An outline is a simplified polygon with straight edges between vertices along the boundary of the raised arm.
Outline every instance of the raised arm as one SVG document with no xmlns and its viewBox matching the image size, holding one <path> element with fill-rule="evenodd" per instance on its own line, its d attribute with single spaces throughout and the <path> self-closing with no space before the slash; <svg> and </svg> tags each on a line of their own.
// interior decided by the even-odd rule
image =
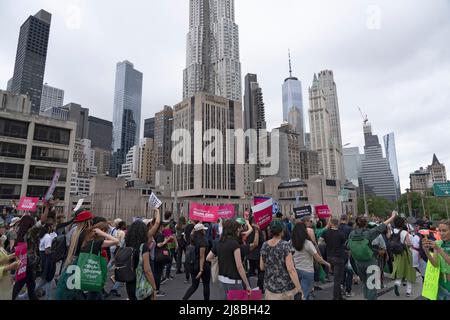
<svg viewBox="0 0 450 320">
<path fill-rule="evenodd" d="M 253 242 L 250 245 L 250 251 L 252 251 L 258 247 L 259 241 L 259 229 L 257 226 L 254 230 L 255 234 Z"/>
<path fill-rule="evenodd" d="M 119 240 L 116 238 L 107 233 L 104 232 L 99 229 L 95 229 L 94 231 L 98 237 L 99 236 L 105 238 L 104 242 L 103 240 L 102 248 L 113 247 L 111 246 L 116 246 L 119 244 Z"/>
<path fill-rule="evenodd" d="M 160 210 L 159 209 L 155 209 L 154 212 L 155 212 L 155 216 L 154 218 L 155 220 L 156 218 L 155 223 L 151 229 L 149 230 L 148 234 L 148 238 L 152 238 L 157 232 L 160 226 L 161 220 Z"/>
</svg>

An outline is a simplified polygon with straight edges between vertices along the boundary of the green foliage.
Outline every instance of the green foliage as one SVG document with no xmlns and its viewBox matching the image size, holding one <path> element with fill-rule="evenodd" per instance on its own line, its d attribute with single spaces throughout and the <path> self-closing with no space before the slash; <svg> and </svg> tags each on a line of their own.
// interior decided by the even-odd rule
<svg viewBox="0 0 450 320">
<path fill-rule="evenodd" d="M 366 196 L 369 214 L 369 215 L 373 215 L 381 217 L 386 217 L 390 215 L 392 211 L 396 209 L 396 204 L 382 197 L 371 196 Z M 358 201 L 358 212 L 362 214 L 365 212 L 364 203 L 364 198 L 359 196 Z"/>
<path fill-rule="evenodd" d="M 413 213 L 416 217 L 422 217 L 426 216 L 434 220 L 445 219 L 447 218 L 446 201 L 448 202 L 449 210 L 450 210 L 450 198 L 439 198 L 435 197 L 432 189 L 426 191 L 423 195 L 420 193 L 410 193 L 409 196 L 411 205 L 411 209 Z M 399 207 L 402 213 L 404 213 L 408 216 L 409 215 L 408 200 L 408 194 L 403 194 L 398 202 Z"/>
</svg>

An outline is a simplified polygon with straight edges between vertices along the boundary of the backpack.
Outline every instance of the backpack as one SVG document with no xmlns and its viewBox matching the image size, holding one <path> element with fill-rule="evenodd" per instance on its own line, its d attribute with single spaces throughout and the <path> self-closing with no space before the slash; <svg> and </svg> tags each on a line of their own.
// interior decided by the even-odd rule
<svg viewBox="0 0 450 320">
<path fill-rule="evenodd" d="M 131 247 L 120 247 L 116 250 L 115 257 L 115 266 L 114 268 L 115 280 L 121 282 L 130 282 L 136 279 L 136 276 L 134 262 L 134 257 L 135 249 Z"/>
<path fill-rule="evenodd" d="M 143 255 L 142 253 L 144 244 L 142 244 L 140 248 L 139 257 L 139 263 L 136 269 L 136 289 L 135 293 L 137 300 L 141 301 L 146 299 L 153 295 L 153 288 L 147 279 L 144 272 L 143 265 Z M 128 248 L 123 248 L 126 249 Z"/>
<path fill-rule="evenodd" d="M 373 259 L 373 252 L 368 239 L 364 236 L 362 232 L 354 232 L 349 238 L 347 245 L 351 252 L 352 257 L 357 261 L 369 261 Z"/>
<path fill-rule="evenodd" d="M 396 254 L 397 255 L 401 254 L 405 251 L 406 247 L 401 241 L 401 232 L 403 231 L 399 231 L 398 233 L 393 232 L 388 242 L 387 248 L 392 254 Z"/>
<path fill-rule="evenodd" d="M 187 246 L 186 251 L 186 255 L 185 259 L 187 264 L 192 265 L 194 265 L 198 259 L 196 257 L 196 246 L 192 244 L 191 244 Z"/>
<path fill-rule="evenodd" d="M 61 234 L 54 238 L 51 245 L 51 251 L 53 255 L 54 261 L 57 262 L 61 261 L 65 259 L 67 255 L 67 251 L 66 238 L 65 234 Z"/>
</svg>

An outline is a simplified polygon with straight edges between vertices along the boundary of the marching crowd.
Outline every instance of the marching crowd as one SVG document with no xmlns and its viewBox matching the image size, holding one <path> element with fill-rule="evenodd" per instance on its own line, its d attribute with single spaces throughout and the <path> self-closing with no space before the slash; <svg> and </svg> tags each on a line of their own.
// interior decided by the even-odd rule
<svg viewBox="0 0 450 320">
<path fill-rule="evenodd" d="M 446 220 L 434 224 L 426 220 L 418 220 L 411 224 L 395 212 L 386 220 L 359 216 L 354 221 L 345 215 L 339 218 L 317 219 L 308 213 L 292 218 L 276 215 L 266 230 L 259 229 L 251 212 L 246 211 L 242 218 L 206 223 L 187 220 L 182 215 L 176 222 L 171 212 L 160 213 L 158 209 L 154 210 L 153 219 L 137 219 L 129 225 L 119 219 L 109 221 L 83 209 L 74 212 L 70 222 L 56 214 L 52 203 L 46 203 L 37 216 L 26 214 L 19 216 L 14 210 L 5 208 L 0 218 L 0 300 L 30 299 L 65 300 L 102 300 L 112 296 L 120 298 L 125 287 L 128 300 L 154 300 L 167 295 L 161 288 L 174 278 L 172 272 L 183 274 L 186 291 L 182 299 L 189 300 L 202 284 L 204 300 L 210 300 L 212 283 L 218 283 L 223 291 L 222 299 L 231 300 L 237 291 L 253 299 L 278 300 L 312 300 L 325 281 L 333 282 L 333 300 L 343 300 L 354 296 L 352 288 L 357 283 L 363 286 L 364 299 L 376 300 L 379 289 L 385 286 L 384 274 L 390 274 L 395 281 L 394 291 L 397 296 L 411 297 L 414 282 L 424 280 L 428 264 L 440 271 L 437 300 L 450 300 L 450 221 Z M 17 257 L 16 248 L 26 243 L 26 265 Z M 258 292 L 251 288 L 250 279 L 256 276 Z M 107 280 L 113 283 L 111 290 L 106 291 Z"/>
</svg>

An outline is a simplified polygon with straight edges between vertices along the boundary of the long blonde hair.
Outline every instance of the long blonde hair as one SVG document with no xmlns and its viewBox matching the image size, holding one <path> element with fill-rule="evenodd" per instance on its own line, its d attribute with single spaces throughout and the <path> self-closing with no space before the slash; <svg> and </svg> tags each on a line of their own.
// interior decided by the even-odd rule
<svg viewBox="0 0 450 320">
<path fill-rule="evenodd" d="M 72 264 L 74 256 L 76 249 L 78 246 L 79 239 L 81 234 L 84 230 L 86 230 L 92 226 L 92 219 L 82 222 L 76 223 L 76 229 L 73 233 L 70 240 L 70 244 L 66 260 L 64 264 L 64 267 L 66 267 L 71 264 Z"/>
</svg>

